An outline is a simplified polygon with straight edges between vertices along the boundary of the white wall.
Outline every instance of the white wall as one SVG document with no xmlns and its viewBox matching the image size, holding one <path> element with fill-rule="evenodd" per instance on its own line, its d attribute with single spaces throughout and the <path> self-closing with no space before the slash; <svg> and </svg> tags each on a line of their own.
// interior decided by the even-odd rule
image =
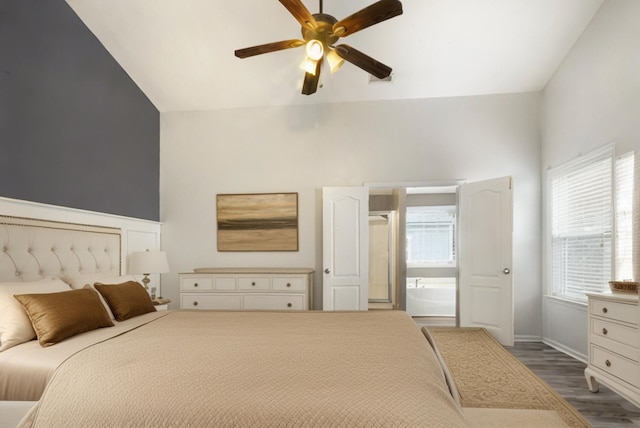
<svg viewBox="0 0 640 428">
<path fill-rule="evenodd" d="M 514 261 L 516 336 L 540 338 L 541 333 L 540 252 L 540 94 L 525 94 L 286 107 L 195 112 L 161 113 L 161 218 L 163 222 L 163 249 L 167 251 L 174 274 L 163 276 L 164 294 L 178 303 L 178 273 L 206 266 L 285 266 L 315 268 L 315 308 L 321 308 L 321 187 L 326 186 L 361 185 L 366 182 L 409 182 L 452 179 L 479 180 L 508 175 L 514 176 Z M 299 252 L 251 253 L 217 252 L 215 198 L 217 193 L 255 193 L 260 192 L 299 192 Z"/>
<path fill-rule="evenodd" d="M 542 99 L 542 171 L 545 182 L 547 168 L 567 161 L 610 142 L 616 142 L 616 153 L 621 154 L 631 150 L 640 150 L 640 43 L 640 0 L 607 0 L 591 22 L 545 88 Z M 544 310 L 544 336 L 546 340 L 585 359 L 587 352 L 587 333 L 586 310 L 585 305 L 563 304 L 545 297 Z M 545 262 L 543 275 L 546 291 L 548 266 Z M 543 261 L 548 254 L 545 246 Z M 545 236 L 549 233 L 545 224 Z M 543 196 L 548 193 L 545 187 Z"/>
</svg>

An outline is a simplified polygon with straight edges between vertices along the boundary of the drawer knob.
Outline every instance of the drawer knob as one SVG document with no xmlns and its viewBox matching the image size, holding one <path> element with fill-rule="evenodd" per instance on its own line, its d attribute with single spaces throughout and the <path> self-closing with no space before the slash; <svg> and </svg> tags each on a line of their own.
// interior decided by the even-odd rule
<svg viewBox="0 0 640 428">
<path fill-rule="evenodd" d="M 605 307 L 603 307 L 602 310 L 602 312 L 606 314 L 608 311 L 609 310 Z"/>
<path fill-rule="evenodd" d="M 292 303 L 288 303 L 287 306 L 287 307 L 291 308 L 289 307 L 292 307 Z"/>
<path fill-rule="evenodd" d="M 607 335 L 608 331 L 606 328 L 603 328 L 602 331 L 603 335 Z"/>
<path fill-rule="evenodd" d="M 193 306 L 198 306 L 198 302 L 196 301 L 194 301 L 193 304 Z"/>
<path fill-rule="evenodd" d="M 198 283 L 194 283 L 194 287 L 198 287 L 199 284 Z"/>
<path fill-rule="evenodd" d="M 291 285 L 292 284 L 288 283 L 287 282 L 286 287 L 291 287 Z"/>
<path fill-rule="evenodd" d="M 251 285 L 254 286 L 257 284 L 254 282 L 253 281 Z"/>
<path fill-rule="evenodd" d="M 611 367 L 611 363 L 612 364 L 610 360 L 606 360 L 605 363 L 605 364 L 607 367 Z"/>
</svg>

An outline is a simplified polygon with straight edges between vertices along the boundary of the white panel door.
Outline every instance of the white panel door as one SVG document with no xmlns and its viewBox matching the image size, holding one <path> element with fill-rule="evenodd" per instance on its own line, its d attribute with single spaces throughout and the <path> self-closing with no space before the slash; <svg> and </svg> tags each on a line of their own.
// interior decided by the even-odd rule
<svg viewBox="0 0 640 428">
<path fill-rule="evenodd" d="M 368 310 L 368 204 L 369 192 L 367 187 L 328 187 L 323 190 L 323 310 Z"/>
<path fill-rule="evenodd" d="M 465 327 L 482 327 L 490 331 L 504 346 L 513 346 L 514 336 L 513 313 L 512 236 L 512 189 L 510 176 L 484 181 L 460 185 L 459 218 L 459 306 L 460 326 Z"/>
</svg>

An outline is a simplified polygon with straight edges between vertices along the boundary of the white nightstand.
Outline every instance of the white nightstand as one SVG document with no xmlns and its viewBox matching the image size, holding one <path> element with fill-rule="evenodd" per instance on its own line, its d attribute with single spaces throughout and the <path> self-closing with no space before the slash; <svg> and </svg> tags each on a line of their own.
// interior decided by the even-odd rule
<svg viewBox="0 0 640 428">
<path fill-rule="evenodd" d="M 157 311 L 159 311 L 168 310 L 168 306 L 171 301 L 170 299 L 169 299 L 158 298 L 153 300 L 154 305 Z"/>
</svg>

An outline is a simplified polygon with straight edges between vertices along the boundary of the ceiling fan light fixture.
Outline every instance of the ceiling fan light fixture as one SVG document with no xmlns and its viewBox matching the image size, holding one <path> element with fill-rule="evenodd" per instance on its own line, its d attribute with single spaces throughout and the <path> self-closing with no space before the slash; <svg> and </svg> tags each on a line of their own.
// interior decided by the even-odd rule
<svg viewBox="0 0 640 428">
<path fill-rule="evenodd" d="M 236 50 L 235 56 L 242 59 L 277 51 L 305 46 L 305 57 L 300 66 L 306 72 L 302 89 L 302 95 L 311 95 L 318 90 L 322 66 L 329 66 L 332 73 L 337 71 L 345 61 L 380 79 L 384 79 L 390 76 L 392 69 L 388 66 L 344 43 L 336 44 L 339 39 L 349 36 L 364 29 L 402 14 L 403 8 L 400 0 L 378 0 L 366 7 L 340 20 L 328 14 L 323 13 L 323 0 L 319 0 L 320 4 L 319 13 L 312 14 L 303 3 L 303 0 L 278 0 L 299 23 L 302 39 L 292 39 L 269 43 Z M 327 59 L 327 64 L 323 63 L 325 55 Z"/>
<path fill-rule="evenodd" d="M 344 64 L 344 59 L 338 55 L 336 51 L 332 49 L 330 49 L 327 53 L 326 57 L 330 68 L 331 73 L 334 73 L 339 70 L 342 65 Z"/>
<path fill-rule="evenodd" d="M 319 62 L 308 57 L 306 57 L 301 66 L 302 69 L 306 72 L 310 74 L 316 76 L 317 64 Z"/>
<path fill-rule="evenodd" d="M 314 61 L 318 61 L 323 57 L 324 53 L 324 48 L 322 43 L 319 40 L 313 39 L 307 43 L 305 48 L 308 58 Z"/>
</svg>

